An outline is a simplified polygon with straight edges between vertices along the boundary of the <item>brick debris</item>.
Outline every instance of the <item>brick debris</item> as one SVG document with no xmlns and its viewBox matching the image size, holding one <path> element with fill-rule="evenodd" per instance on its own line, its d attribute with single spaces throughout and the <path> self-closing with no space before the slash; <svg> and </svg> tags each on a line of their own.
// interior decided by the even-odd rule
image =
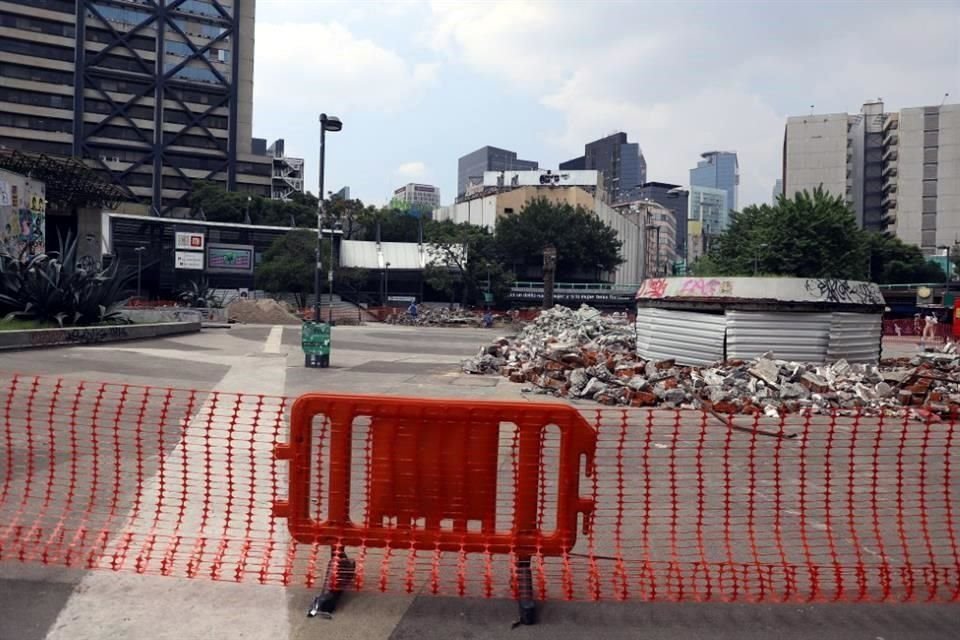
<svg viewBox="0 0 960 640">
<path fill-rule="evenodd" d="M 524 391 L 620 406 L 705 409 L 728 414 L 763 414 L 772 417 L 788 413 L 890 415 L 912 414 L 925 420 L 960 412 L 960 357 L 955 344 L 949 343 L 939 351 L 921 353 L 914 357 L 882 361 L 880 365 L 856 364 L 842 360 L 827 364 L 803 363 L 777 359 L 771 351 L 752 361 L 731 360 L 706 367 L 679 366 L 674 360 L 648 361 L 636 355 L 635 329 L 623 315 L 608 316 L 585 304 L 576 310 L 560 306 L 543 312 L 515 336 L 498 338 L 472 358 L 462 363 L 462 371 L 473 374 L 499 374 L 516 383 L 526 384 Z"/>
</svg>

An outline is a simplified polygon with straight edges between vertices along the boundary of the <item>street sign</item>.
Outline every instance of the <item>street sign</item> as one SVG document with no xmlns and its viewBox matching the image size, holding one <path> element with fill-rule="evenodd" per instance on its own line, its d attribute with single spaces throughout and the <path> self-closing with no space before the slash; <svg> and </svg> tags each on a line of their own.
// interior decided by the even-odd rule
<svg viewBox="0 0 960 640">
<path fill-rule="evenodd" d="M 203 233 L 181 232 L 175 232 L 175 249 L 180 250 L 203 250 L 205 246 L 205 237 Z"/>
<path fill-rule="evenodd" d="M 186 270 L 204 270 L 204 254 L 201 252 L 187 251 L 175 251 L 175 268 Z"/>
</svg>

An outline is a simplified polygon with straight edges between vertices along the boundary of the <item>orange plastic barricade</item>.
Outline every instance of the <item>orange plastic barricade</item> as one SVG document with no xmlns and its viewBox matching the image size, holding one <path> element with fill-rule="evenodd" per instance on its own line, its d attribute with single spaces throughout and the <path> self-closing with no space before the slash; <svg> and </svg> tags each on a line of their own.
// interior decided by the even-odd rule
<svg viewBox="0 0 960 640">
<path fill-rule="evenodd" d="M 578 517 L 581 513 L 586 531 L 594 508 L 592 500 L 580 497 L 581 463 L 586 476 L 592 476 L 597 432 L 573 407 L 558 404 L 420 399 L 352 395 L 307 394 L 297 399 L 291 411 L 290 442 L 276 446 L 276 458 L 290 461 L 288 499 L 274 502 L 274 515 L 287 518 L 290 535 L 300 543 L 331 545 L 332 555 L 322 592 L 309 614 L 331 614 L 343 589 L 352 579 L 355 566 L 343 549 L 349 546 L 407 548 L 460 552 L 510 553 L 516 556 L 521 622 L 532 625 L 535 616 L 530 569 L 531 555 L 560 555 L 571 550 L 576 542 Z M 498 453 L 503 438 L 510 438 L 518 446 L 510 527 L 497 527 Z M 556 481 L 555 520 L 544 524 L 547 534 L 538 528 L 544 479 L 543 438 L 548 424 L 561 431 L 557 469 L 549 470 Z M 351 512 L 352 496 L 358 489 L 351 483 L 355 452 L 360 445 L 368 461 L 362 492 L 367 495 L 363 513 Z M 328 460 L 312 451 L 314 418 L 322 415 L 328 441 Z M 366 443 L 353 442 L 356 420 L 369 420 Z M 313 515 L 317 499 L 326 510 L 322 520 Z M 312 480 L 321 488 L 321 495 L 311 495 Z"/>
</svg>

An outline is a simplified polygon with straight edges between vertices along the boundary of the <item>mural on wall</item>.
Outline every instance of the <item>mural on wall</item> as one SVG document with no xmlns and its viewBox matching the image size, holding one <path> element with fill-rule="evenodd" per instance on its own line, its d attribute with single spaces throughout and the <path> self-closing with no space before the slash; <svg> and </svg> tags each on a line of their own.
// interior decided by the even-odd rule
<svg viewBox="0 0 960 640">
<path fill-rule="evenodd" d="M 29 180 L 9 173 L 14 179 L 0 178 L 0 251 L 10 255 L 27 257 L 45 252 L 45 224 L 46 206 L 44 183 Z M 20 178 L 19 183 L 14 182 L 15 178 Z"/>
</svg>

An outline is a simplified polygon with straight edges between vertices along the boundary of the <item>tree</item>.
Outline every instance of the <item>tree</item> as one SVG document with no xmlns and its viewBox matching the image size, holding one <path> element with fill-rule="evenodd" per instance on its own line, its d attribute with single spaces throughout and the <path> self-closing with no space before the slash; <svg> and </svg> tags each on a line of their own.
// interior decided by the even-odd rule
<svg viewBox="0 0 960 640">
<path fill-rule="evenodd" d="M 755 270 L 766 275 L 852 279 L 861 279 L 867 276 L 868 241 L 864 234 L 858 227 L 854 215 L 841 196 L 832 196 L 818 187 L 812 194 L 806 191 L 796 194 L 795 198 L 780 198 L 775 205 L 750 206 L 735 216 L 727 230 L 714 240 L 707 259 L 693 266 L 697 275 L 752 275 Z"/>
<path fill-rule="evenodd" d="M 551 243 L 557 250 L 557 279 L 575 279 L 579 277 L 594 278 L 596 271 L 611 271 L 624 261 L 620 254 L 621 243 L 615 231 L 586 209 L 565 204 L 558 204 L 542 198 L 529 201 L 518 214 L 504 216 L 498 222 L 496 229 L 496 242 L 503 257 L 511 264 L 539 268 L 542 264 L 544 247 Z"/>
<path fill-rule="evenodd" d="M 499 253 L 495 237 L 485 228 L 465 223 L 457 224 L 448 220 L 441 222 L 429 221 L 424 228 L 424 236 L 433 254 L 424 273 L 425 281 L 436 290 L 446 292 L 452 298 L 459 283 L 461 291 L 462 303 L 478 302 L 486 289 L 488 281 L 495 300 L 501 301 L 506 298 L 513 281 L 513 274 L 506 269 Z"/>
<path fill-rule="evenodd" d="M 306 307 L 307 295 L 314 290 L 314 268 L 316 257 L 316 233 L 304 230 L 292 230 L 285 235 L 275 239 L 263 256 L 263 260 L 256 270 L 255 279 L 257 287 L 274 294 L 293 293 L 300 308 Z M 329 240 L 324 240 L 321 249 L 321 256 L 329 256 Z M 321 278 L 326 278 L 326 263 L 321 267 Z"/>
<path fill-rule="evenodd" d="M 881 284 L 942 282 L 945 278 L 945 273 L 939 265 L 929 261 L 923 254 L 919 247 L 902 242 L 899 238 L 880 233 L 869 232 L 865 234 L 870 256 L 869 260 L 871 280 Z"/>
<path fill-rule="evenodd" d="M 377 228 L 378 222 L 380 229 L 380 240 L 384 242 L 418 242 L 420 238 L 420 222 L 417 217 L 389 207 L 375 208 L 371 206 L 358 213 L 357 219 L 360 229 L 356 231 L 356 239 L 360 240 L 373 241 L 377 240 Z"/>
</svg>

